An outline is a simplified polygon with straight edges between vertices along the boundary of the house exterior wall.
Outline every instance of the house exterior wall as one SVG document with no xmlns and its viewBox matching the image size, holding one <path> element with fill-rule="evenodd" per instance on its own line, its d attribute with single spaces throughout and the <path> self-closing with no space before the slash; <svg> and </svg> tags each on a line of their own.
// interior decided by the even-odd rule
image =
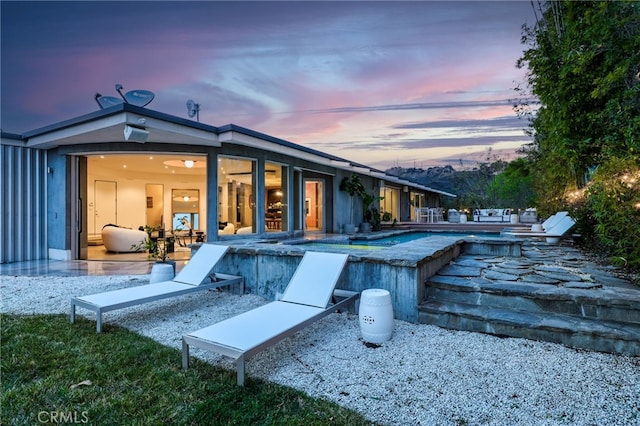
<svg viewBox="0 0 640 426">
<path fill-rule="evenodd" d="M 368 193 L 377 196 L 384 181 L 384 173 L 308 148 L 232 125 L 216 128 L 124 104 L 117 110 L 95 113 L 20 135 L 2 134 L 1 166 L 2 214 L 0 221 L 0 262 L 9 262 L 47 258 L 66 260 L 86 255 L 88 202 L 87 154 L 128 154 L 161 153 L 173 155 L 190 154 L 207 155 L 206 195 L 203 199 L 206 215 L 207 240 L 232 239 L 241 235 L 218 236 L 219 205 L 218 200 L 218 157 L 226 156 L 255 160 L 254 199 L 244 205 L 254 204 L 254 237 L 301 236 L 304 232 L 304 179 L 323 181 L 323 219 L 321 231 L 337 234 L 349 222 L 357 226 L 363 222 L 363 201 L 357 196 L 353 199 L 339 188 L 343 178 L 358 174 Z M 286 170 L 287 217 L 286 229 L 267 232 L 265 213 L 265 167 L 267 163 L 283 164 Z M 134 119 L 139 116 L 147 117 L 161 135 L 154 142 L 134 143 L 123 141 L 121 132 L 115 133 L 112 121 Z M 400 190 L 400 220 L 409 220 L 411 216 L 409 193 Z M 439 197 L 426 189 L 426 197 Z"/>
<path fill-rule="evenodd" d="M 0 224 L 0 263 L 4 263 L 40 259 L 47 258 L 46 206 L 45 189 L 47 178 L 46 166 L 47 152 L 36 149 L 31 149 L 3 140 L 0 149 L 0 197 L 1 201 Z"/>
</svg>

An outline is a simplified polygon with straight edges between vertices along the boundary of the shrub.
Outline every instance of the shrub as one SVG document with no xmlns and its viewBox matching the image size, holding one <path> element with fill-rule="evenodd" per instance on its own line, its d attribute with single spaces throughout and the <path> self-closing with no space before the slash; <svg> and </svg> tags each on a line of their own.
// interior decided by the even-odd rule
<svg viewBox="0 0 640 426">
<path fill-rule="evenodd" d="M 613 158 L 602 165 L 597 169 L 585 192 L 584 207 L 581 217 L 585 229 L 590 227 L 593 234 L 591 242 L 595 244 L 611 257 L 614 264 L 624 265 L 636 270 L 640 269 L 640 161 L 635 158 L 622 159 L 618 158 Z"/>
</svg>

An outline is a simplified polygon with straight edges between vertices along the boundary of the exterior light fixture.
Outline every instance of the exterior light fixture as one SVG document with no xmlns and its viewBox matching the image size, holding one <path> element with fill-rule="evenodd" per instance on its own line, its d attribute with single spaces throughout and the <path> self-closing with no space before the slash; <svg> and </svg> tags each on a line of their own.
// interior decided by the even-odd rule
<svg viewBox="0 0 640 426">
<path fill-rule="evenodd" d="M 125 125 L 124 130 L 124 134 L 125 140 L 135 142 L 143 143 L 147 141 L 149 133 L 146 129 L 132 126 L 128 125 Z"/>
<path fill-rule="evenodd" d="M 193 168 L 195 164 L 195 161 L 191 160 L 184 160 L 184 164 L 186 168 Z"/>
</svg>

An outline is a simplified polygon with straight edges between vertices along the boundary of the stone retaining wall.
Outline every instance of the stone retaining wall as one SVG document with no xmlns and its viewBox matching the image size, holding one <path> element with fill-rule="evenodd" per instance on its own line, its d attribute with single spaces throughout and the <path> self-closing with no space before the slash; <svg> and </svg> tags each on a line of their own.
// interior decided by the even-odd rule
<svg viewBox="0 0 640 426">
<path fill-rule="evenodd" d="M 511 255 L 520 253 L 520 244 L 514 241 L 494 239 L 468 241 L 455 237 L 442 237 L 421 239 L 375 250 L 330 248 L 315 248 L 309 250 L 349 253 L 349 261 L 338 283 L 337 288 L 359 292 L 371 288 L 387 289 L 391 294 L 395 318 L 414 323 L 418 323 L 418 306 L 425 297 L 426 281 L 463 252 L 484 253 Z M 215 271 L 244 276 L 246 292 L 258 295 L 268 300 L 275 300 L 284 290 L 306 250 L 304 245 L 288 245 L 245 241 L 230 243 L 229 252 L 216 267 Z"/>
</svg>

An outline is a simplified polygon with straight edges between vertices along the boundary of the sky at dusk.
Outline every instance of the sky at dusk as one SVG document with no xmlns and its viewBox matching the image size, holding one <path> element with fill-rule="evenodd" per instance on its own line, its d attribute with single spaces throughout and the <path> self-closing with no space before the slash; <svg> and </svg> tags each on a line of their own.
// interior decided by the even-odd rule
<svg viewBox="0 0 640 426">
<path fill-rule="evenodd" d="M 118 97 L 114 84 L 122 84 L 125 92 L 143 88 L 156 94 L 147 108 L 187 119 L 186 100 L 192 99 L 201 105 L 200 122 L 216 126 L 234 124 L 381 169 L 397 165 L 405 167 L 456 164 L 462 158 L 486 155 L 489 148 L 505 159 L 530 138 L 523 133 L 527 123 L 513 112 L 514 87 L 524 84 L 525 71 L 515 67 L 525 48 L 520 41 L 522 24 L 533 25 L 535 17 L 530 1 L 311 2 L 220 2 L 216 1 L 114 2 L 77 1 L 67 2 L 1 1 L 1 127 L 4 132 L 22 133 L 99 110 L 94 93 Z"/>
</svg>

